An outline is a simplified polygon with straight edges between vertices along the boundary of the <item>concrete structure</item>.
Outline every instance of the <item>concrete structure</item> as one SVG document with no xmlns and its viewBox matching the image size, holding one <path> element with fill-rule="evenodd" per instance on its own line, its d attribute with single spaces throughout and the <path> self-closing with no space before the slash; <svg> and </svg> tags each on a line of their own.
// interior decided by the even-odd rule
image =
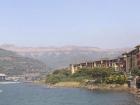
<svg viewBox="0 0 140 105">
<path fill-rule="evenodd" d="M 40 73 L 39 72 L 31 71 L 33 72 L 28 72 L 24 73 L 24 81 L 33 81 L 41 79 L 40 78 Z"/>
<path fill-rule="evenodd" d="M 24 81 L 25 79 L 24 75 L 11 75 L 13 76 L 9 76 L 5 79 L 8 81 Z"/>
<path fill-rule="evenodd" d="M 136 46 L 135 49 L 134 49 L 131 51 L 122 55 L 126 56 L 125 57 L 126 64 L 126 68 L 127 72 L 131 72 L 131 70 L 136 69 L 134 68 L 140 69 L 140 45 L 138 46 Z"/>
<path fill-rule="evenodd" d="M 127 73 L 132 72 L 130 71 L 136 68 L 139 68 L 140 70 L 140 45 L 139 45 L 137 46 L 131 51 L 123 54 L 119 57 L 114 59 L 104 59 L 95 61 L 87 62 L 76 64 L 70 64 L 70 68 L 72 73 L 75 73 L 78 69 L 83 68 L 97 68 L 95 67 L 109 68 L 109 67 L 113 68 L 117 71 L 123 71 Z"/>
<path fill-rule="evenodd" d="M 0 74 L 0 81 L 5 81 L 6 79 L 6 75 L 1 73 Z"/>
<path fill-rule="evenodd" d="M 125 64 L 126 66 L 124 59 L 121 57 L 113 59 L 104 59 L 90 62 L 86 62 L 77 64 L 70 64 L 70 67 L 72 74 L 76 72 L 78 69 L 85 68 L 92 68 L 90 69 L 97 68 L 101 68 L 99 67 L 104 68 L 110 68 L 110 67 L 115 69 L 117 71 L 121 70 L 125 71 Z"/>
</svg>

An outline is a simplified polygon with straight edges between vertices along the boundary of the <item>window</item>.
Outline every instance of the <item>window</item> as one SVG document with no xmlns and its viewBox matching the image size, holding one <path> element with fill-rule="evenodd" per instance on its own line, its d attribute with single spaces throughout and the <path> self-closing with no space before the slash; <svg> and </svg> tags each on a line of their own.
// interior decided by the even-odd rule
<svg viewBox="0 0 140 105">
<path fill-rule="evenodd" d="M 138 62 L 138 65 L 140 65 L 140 59 Z"/>
</svg>

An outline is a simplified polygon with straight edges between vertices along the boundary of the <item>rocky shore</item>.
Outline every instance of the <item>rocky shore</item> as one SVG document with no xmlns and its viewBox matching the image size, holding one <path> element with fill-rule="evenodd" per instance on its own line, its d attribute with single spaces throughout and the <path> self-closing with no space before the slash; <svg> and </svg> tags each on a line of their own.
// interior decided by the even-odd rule
<svg viewBox="0 0 140 105">
<path fill-rule="evenodd" d="M 82 86 L 85 88 L 91 90 L 110 90 L 123 91 L 128 91 L 129 89 L 127 85 L 127 84 L 122 85 L 116 84 L 99 84 L 97 85 L 92 85 Z"/>
<path fill-rule="evenodd" d="M 71 81 L 67 82 L 61 82 L 54 84 L 47 84 L 43 81 L 39 82 L 41 81 L 33 82 L 36 84 L 43 85 L 47 85 L 48 88 L 80 88 L 87 89 L 93 91 L 97 90 L 112 91 L 126 91 L 130 93 L 135 95 L 138 94 L 138 90 L 140 94 L 140 90 L 134 88 L 130 88 L 129 89 L 128 84 L 118 85 L 120 84 L 98 84 L 94 85 L 96 84 L 92 85 L 88 85 L 82 84 L 79 82 L 69 82 Z"/>
<path fill-rule="evenodd" d="M 82 88 L 90 90 L 109 90 L 124 91 L 129 91 L 130 90 L 127 85 L 127 84 L 122 85 L 116 84 L 105 84 L 91 85 L 80 84 L 80 82 L 58 82 L 60 83 L 52 84 L 48 84 L 48 87 L 51 88 L 58 88 L 59 86 L 59 88 L 63 87 L 70 88 Z"/>
</svg>

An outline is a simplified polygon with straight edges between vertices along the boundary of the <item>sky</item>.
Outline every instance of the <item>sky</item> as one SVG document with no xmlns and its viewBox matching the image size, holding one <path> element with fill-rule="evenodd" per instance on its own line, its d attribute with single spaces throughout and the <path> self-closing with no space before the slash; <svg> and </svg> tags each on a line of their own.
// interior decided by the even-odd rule
<svg viewBox="0 0 140 105">
<path fill-rule="evenodd" d="M 133 47 L 140 43 L 140 0 L 0 0 L 0 44 L 14 44 L 18 46 L 31 46 L 35 47 L 42 46 L 64 46 L 68 45 L 85 46 L 90 46 L 104 48 L 114 48 Z"/>
</svg>

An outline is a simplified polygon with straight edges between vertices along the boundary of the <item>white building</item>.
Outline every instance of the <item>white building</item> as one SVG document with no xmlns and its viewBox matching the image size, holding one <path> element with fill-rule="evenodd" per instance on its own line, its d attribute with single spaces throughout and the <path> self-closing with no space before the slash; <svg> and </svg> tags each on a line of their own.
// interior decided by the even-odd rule
<svg viewBox="0 0 140 105">
<path fill-rule="evenodd" d="M 1 73 L 0 74 L 0 81 L 5 81 L 6 79 L 6 75 Z"/>
</svg>

